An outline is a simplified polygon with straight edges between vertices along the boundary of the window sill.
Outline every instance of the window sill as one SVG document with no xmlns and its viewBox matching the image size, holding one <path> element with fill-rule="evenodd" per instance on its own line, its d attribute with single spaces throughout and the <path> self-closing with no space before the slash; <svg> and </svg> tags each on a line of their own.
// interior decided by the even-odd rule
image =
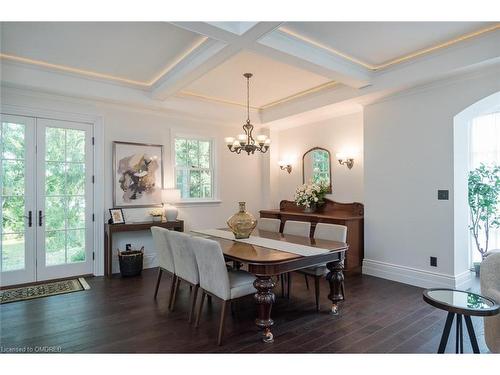
<svg viewBox="0 0 500 375">
<path fill-rule="evenodd" d="M 179 207 L 186 206 L 205 206 L 214 205 L 222 203 L 222 201 L 218 199 L 211 199 L 207 200 L 188 200 L 182 201 L 175 203 L 175 206 Z"/>
</svg>

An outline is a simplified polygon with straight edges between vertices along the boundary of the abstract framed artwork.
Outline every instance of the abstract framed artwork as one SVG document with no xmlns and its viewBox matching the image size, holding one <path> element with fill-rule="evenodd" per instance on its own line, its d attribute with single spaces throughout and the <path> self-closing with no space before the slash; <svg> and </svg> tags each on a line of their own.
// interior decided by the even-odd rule
<svg viewBox="0 0 500 375">
<path fill-rule="evenodd" d="M 121 208 L 161 206 L 162 200 L 161 195 L 161 191 L 163 187 L 163 146 L 160 145 L 113 141 L 113 206 Z"/>
</svg>

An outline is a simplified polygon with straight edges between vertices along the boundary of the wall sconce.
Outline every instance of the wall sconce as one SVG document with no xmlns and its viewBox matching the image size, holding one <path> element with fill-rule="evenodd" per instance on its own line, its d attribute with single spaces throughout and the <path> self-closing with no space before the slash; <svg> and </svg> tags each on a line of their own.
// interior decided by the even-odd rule
<svg viewBox="0 0 500 375">
<path fill-rule="evenodd" d="M 281 170 L 285 170 L 290 174 L 292 170 L 292 167 L 291 162 L 286 161 L 282 160 L 281 159 L 278 163 L 279 166 Z"/>
<path fill-rule="evenodd" d="M 351 156 L 344 153 L 337 153 L 336 156 L 338 161 L 340 165 L 345 165 L 349 168 L 347 169 L 352 169 L 352 168 L 354 164 L 354 158 Z"/>
</svg>

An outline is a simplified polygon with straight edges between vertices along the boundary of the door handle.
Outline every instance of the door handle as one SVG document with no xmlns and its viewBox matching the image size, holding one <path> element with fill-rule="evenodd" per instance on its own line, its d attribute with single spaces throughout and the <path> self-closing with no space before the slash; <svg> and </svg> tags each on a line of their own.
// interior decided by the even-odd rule
<svg viewBox="0 0 500 375">
<path fill-rule="evenodd" d="M 43 219 L 44 215 L 42 215 L 42 211 L 40 209 L 39 212 L 39 216 L 38 214 L 39 224 L 40 228 L 43 224 Z"/>
<path fill-rule="evenodd" d="M 32 227 L 32 211 L 28 211 L 28 216 L 24 216 L 27 220 L 28 218 L 28 226 L 31 227 Z"/>
</svg>

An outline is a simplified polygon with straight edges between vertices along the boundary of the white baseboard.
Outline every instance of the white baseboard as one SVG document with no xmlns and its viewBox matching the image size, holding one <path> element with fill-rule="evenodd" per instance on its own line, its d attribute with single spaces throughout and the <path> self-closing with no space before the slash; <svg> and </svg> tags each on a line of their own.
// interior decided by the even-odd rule
<svg viewBox="0 0 500 375">
<path fill-rule="evenodd" d="M 450 275 L 422 270 L 405 266 L 403 266 L 367 259 L 363 259 L 362 273 L 365 274 L 391 280 L 424 288 L 434 288 L 438 287 L 460 289 L 464 290 L 469 288 L 472 282 L 471 271 L 466 271 L 458 275 Z"/>
</svg>

